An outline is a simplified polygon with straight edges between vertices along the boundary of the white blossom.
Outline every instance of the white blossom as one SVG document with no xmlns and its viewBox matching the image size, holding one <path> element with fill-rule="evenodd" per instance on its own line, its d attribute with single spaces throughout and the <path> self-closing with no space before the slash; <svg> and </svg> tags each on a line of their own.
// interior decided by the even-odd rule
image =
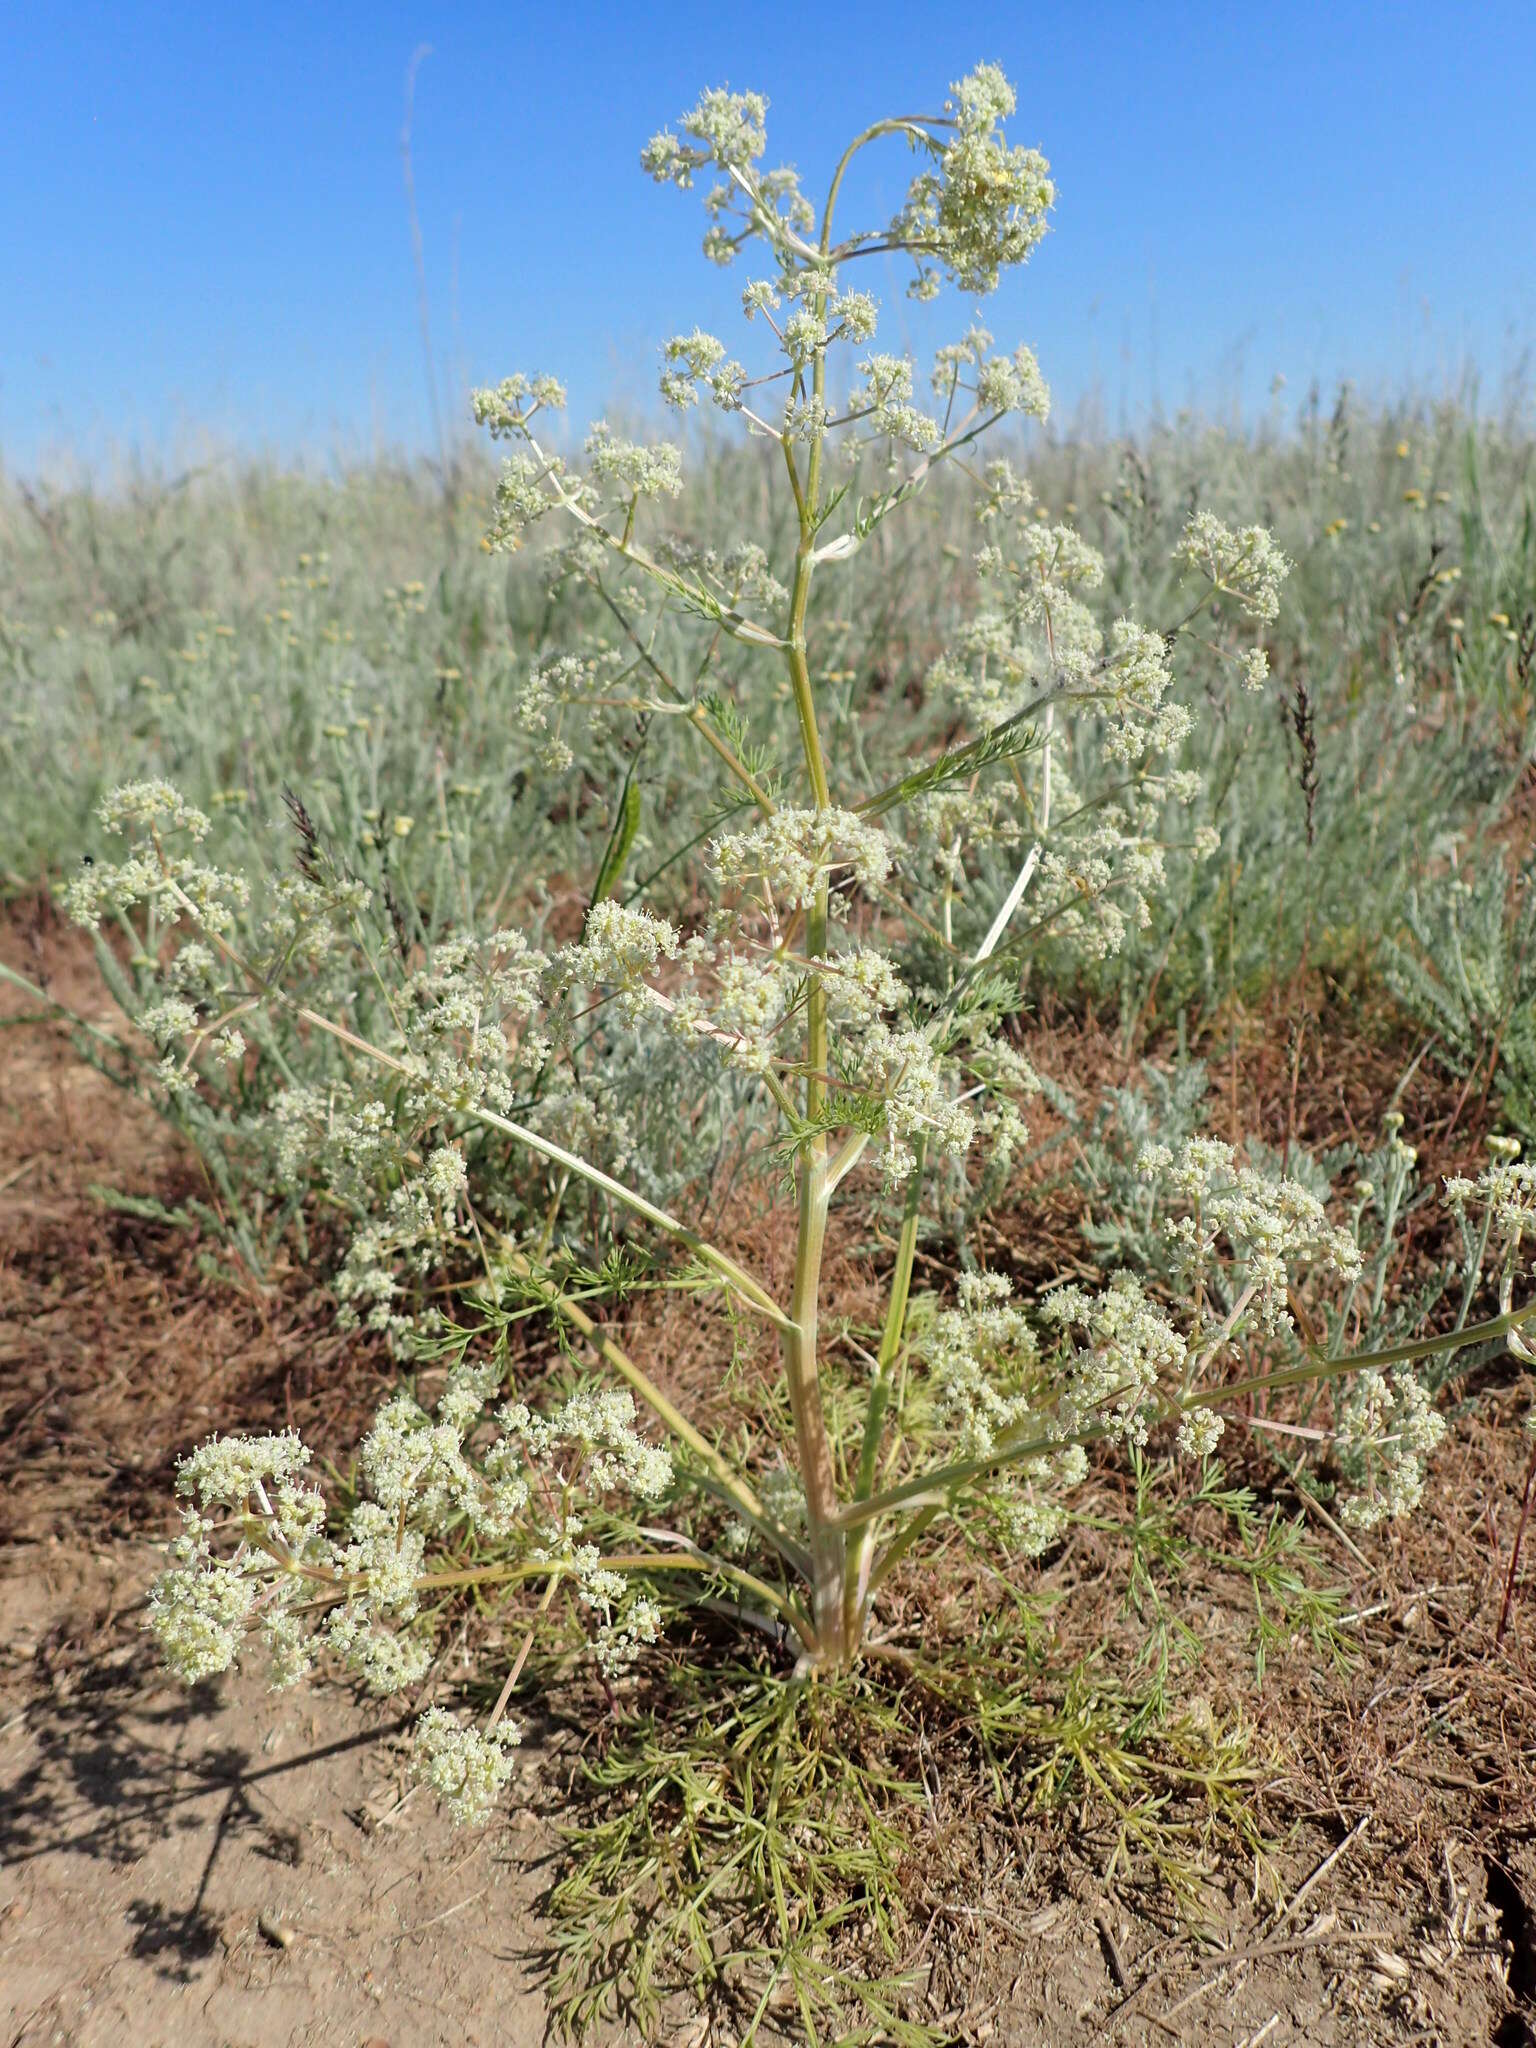
<svg viewBox="0 0 1536 2048">
<path fill-rule="evenodd" d="M 435 1149 L 428 1159 L 425 1178 L 434 1198 L 445 1206 L 452 1206 L 468 1186 L 468 1175 L 462 1153 L 454 1147 L 444 1146 Z"/>
<path fill-rule="evenodd" d="M 717 872 L 724 881 L 763 881 L 777 909 L 810 909 L 822 884 L 847 875 L 868 889 L 883 881 L 891 868 L 891 845 L 882 830 L 849 811 L 833 807 L 817 810 L 784 807 L 745 832 L 722 835 L 711 842 L 710 851 Z"/>
<path fill-rule="evenodd" d="M 171 784 L 163 780 L 146 780 L 115 787 L 101 802 L 97 815 L 104 829 L 111 833 L 122 834 L 133 828 L 151 827 L 185 831 L 193 841 L 204 839 L 212 826 L 207 815 L 189 804 Z"/>
<path fill-rule="evenodd" d="M 1271 622 L 1279 613 L 1281 585 L 1293 566 L 1265 528 L 1253 524 L 1234 533 L 1209 511 L 1198 511 L 1187 520 L 1174 556 L 1205 574 L 1216 588 L 1236 597 L 1254 618 Z"/>
<path fill-rule="evenodd" d="M 1389 1379 L 1376 1371 L 1361 1372 L 1344 1399 L 1335 1432 L 1342 1457 L 1364 1475 L 1361 1487 L 1343 1502 L 1343 1519 L 1358 1529 L 1370 1529 L 1386 1519 L 1401 1518 L 1419 1506 L 1425 1475 L 1425 1461 L 1445 1435 L 1445 1422 L 1433 1406 L 1427 1389 L 1406 1368 L 1398 1367 Z"/>
<path fill-rule="evenodd" d="M 683 943 L 674 925 L 641 907 L 629 906 L 607 899 L 593 905 L 588 912 L 581 943 L 563 948 L 558 960 L 567 979 L 579 985 L 600 984 L 618 990 L 630 1015 L 644 1007 L 649 992 L 644 981 L 662 959 L 676 959 Z"/>
<path fill-rule="evenodd" d="M 488 1735 L 463 1726 L 441 1707 L 430 1708 L 415 1725 L 412 1774 L 436 1793 L 458 1825 L 476 1826 L 485 1822 L 514 1769 L 513 1750 L 522 1742 L 518 1724 L 504 1717 Z"/>
<path fill-rule="evenodd" d="M 1186 1456 L 1203 1459 L 1211 1455 L 1224 1432 L 1225 1419 L 1209 1406 L 1190 1409 L 1181 1419 L 1177 1433 L 1177 1446 Z"/>
<path fill-rule="evenodd" d="M 567 392 L 558 379 L 548 375 L 529 376 L 519 373 L 503 380 L 497 387 L 476 390 L 471 397 L 473 418 L 495 438 L 514 438 L 523 434 L 534 412 L 541 409 L 564 410 Z"/>
<path fill-rule="evenodd" d="M 594 422 L 584 446 L 594 476 L 621 497 L 651 498 L 661 496 L 677 496 L 682 488 L 681 451 L 670 442 L 648 446 L 617 439 L 604 421 Z"/>
<path fill-rule="evenodd" d="M 1068 1378 L 1060 1399 L 1060 1423 L 1067 1434 L 1095 1426 L 1138 1444 L 1146 1439 L 1153 1397 L 1161 1385 L 1181 1372 L 1188 1352 L 1185 1338 L 1149 1299 L 1136 1276 L 1123 1270 L 1113 1276 L 1108 1286 L 1091 1294 L 1072 1284 L 1049 1293 L 1041 1309 L 1042 1320 L 1067 1332 L 1083 1332 L 1081 1342 L 1074 1337 Z"/>
<path fill-rule="evenodd" d="M 1238 1162 L 1234 1148 L 1221 1141 L 1197 1135 L 1186 1140 L 1176 1156 L 1159 1147 L 1142 1154 L 1142 1170 L 1148 1178 L 1160 1179 L 1189 1211 L 1164 1223 L 1165 1235 L 1180 1255 L 1189 1281 L 1195 1283 L 1223 1237 L 1240 1262 L 1252 1287 L 1255 1313 L 1266 1330 L 1290 1324 L 1286 1303 L 1290 1267 L 1293 1262 L 1319 1263 L 1349 1279 L 1361 1269 L 1361 1253 L 1351 1233 L 1330 1224 L 1319 1199 L 1293 1178 L 1272 1179 Z"/>
<path fill-rule="evenodd" d="M 954 137 L 942 150 L 936 167 L 915 177 L 893 231 L 922 250 L 912 294 L 922 299 L 936 295 L 940 268 L 963 290 L 986 294 L 996 287 L 1002 267 L 1024 262 L 1045 233 L 1046 215 L 1055 197 L 1046 161 L 1037 151 L 1007 143 L 1000 125 L 1016 107 L 1013 89 L 997 66 L 983 65 L 953 86 Z"/>
<path fill-rule="evenodd" d="M 940 1420 L 955 1433 L 957 1454 L 966 1459 L 990 1454 L 999 1436 L 1031 1414 L 1030 1384 L 1038 1361 L 1038 1346 L 1025 1314 L 1011 1300 L 1012 1288 L 1006 1274 L 964 1273 L 959 1280 L 959 1307 L 940 1313 L 923 1348 L 929 1374 L 936 1387 Z"/>
<path fill-rule="evenodd" d="M 1044 421 L 1050 412 L 1050 395 L 1033 352 L 1022 345 L 1009 357 L 991 357 L 979 363 L 976 374 L 976 393 L 982 405 L 992 412 L 1022 414 Z"/>
</svg>

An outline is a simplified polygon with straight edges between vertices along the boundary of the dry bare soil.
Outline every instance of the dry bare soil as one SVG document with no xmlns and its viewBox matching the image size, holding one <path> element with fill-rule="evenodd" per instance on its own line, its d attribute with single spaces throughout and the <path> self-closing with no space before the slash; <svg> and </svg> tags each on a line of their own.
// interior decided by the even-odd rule
<svg viewBox="0 0 1536 2048">
<path fill-rule="evenodd" d="M 438 2042 L 516 2048 L 546 2036 L 544 1893 L 558 1842 L 552 1821 L 584 1731 L 556 1725 L 522 1752 L 518 1796 L 483 1834 L 456 1835 L 405 1778 L 399 1714 L 332 1687 L 274 1697 L 246 1678 L 183 1693 L 157 1673 L 138 1626 L 176 1451 L 210 1430 L 293 1420 L 322 1450 L 343 1448 L 389 1370 L 361 1341 L 342 1342 L 310 1277 L 291 1270 L 269 1291 L 208 1283 L 193 1234 L 108 1209 L 90 1188 L 103 1183 L 173 1204 L 195 1173 L 144 1112 L 79 1063 L 52 1026 L 0 995 L 0 1585 L 0 2048 L 56 2043 L 164 2048 L 425 2048 Z M 1231 1869 L 1228 1922 L 1199 1945 L 1177 1930 L 1154 1896 L 1102 1883 L 1105 1843 L 1072 1820 L 983 1823 L 1002 1854 L 956 1853 L 977 1806 L 964 1789 L 936 1788 L 917 1858 L 912 1942 L 915 2000 L 957 2042 L 1267 2044 L 1536 2044 L 1536 1540 L 1496 1640 L 1527 1467 L 1517 1392 L 1494 1377 L 1437 1462 L 1422 1512 L 1373 1576 L 1352 1561 L 1359 1656 L 1350 1670 L 1280 1665 L 1255 1706 L 1259 1735 L 1282 1762 L 1266 1808 L 1283 1836 L 1281 1896 L 1254 1901 L 1251 1870 Z M 44 912 L 25 912 L 0 933 L 0 954 L 91 1012 L 101 1007 L 88 960 Z M 1371 1093 L 1370 1052 L 1322 1038 L 1306 1056 L 1300 1115 L 1347 1126 L 1352 1088 Z M 1286 1103 L 1262 1041 L 1243 1055 L 1250 1114 L 1297 1116 L 1296 1071 Z M 678 2007 L 661 2038 L 699 2048 L 736 2037 Z M 1092 1053 L 1064 1024 L 1063 1062 L 1082 1074 Z M 1207 1691 L 1243 1688 L 1248 1671 L 1202 1673 Z M 620 2021 L 607 2039 L 643 2038 Z"/>
</svg>

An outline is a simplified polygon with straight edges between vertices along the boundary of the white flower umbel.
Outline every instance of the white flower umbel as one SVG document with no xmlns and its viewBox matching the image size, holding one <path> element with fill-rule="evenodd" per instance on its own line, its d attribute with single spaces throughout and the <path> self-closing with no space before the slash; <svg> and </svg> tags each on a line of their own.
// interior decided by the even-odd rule
<svg viewBox="0 0 1536 2048">
<path fill-rule="evenodd" d="M 265 1649 L 275 1684 L 291 1684 L 328 1653 L 382 1697 L 419 1683 L 433 1663 L 434 1644 L 421 1593 L 435 1582 L 429 1552 L 466 1528 L 502 1552 L 485 1570 L 493 1583 L 507 1579 L 505 1557 L 521 1548 L 523 1575 L 547 1580 L 544 1608 L 563 1585 L 597 1618 L 592 1651 L 603 1672 L 615 1676 L 661 1634 L 660 1604 L 605 1565 L 599 1546 L 577 1533 L 604 1499 L 657 1500 L 671 1491 L 675 1472 L 669 1451 L 639 1434 L 632 1397 L 620 1389 L 578 1389 L 547 1416 L 514 1402 L 491 1412 L 500 1372 L 465 1366 L 451 1373 L 433 1416 L 403 1392 L 383 1405 L 361 1449 L 359 1468 L 366 1494 L 349 1515 L 345 1542 L 327 1539 L 325 1499 L 302 1482 L 310 1453 L 295 1434 L 210 1439 L 177 1468 L 184 1524 L 151 1595 L 147 1620 L 171 1669 L 191 1683 L 228 1670 L 253 1638 Z M 419 1723 L 416 1768 L 461 1822 L 483 1821 L 511 1768 L 506 1753 L 520 1737 L 498 1713 L 482 1735 L 434 1708 Z"/>
<path fill-rule="evenodd" d="M 891 872 L 892 850 L 885 832 L 849 811 L 832 807 L 817 810 L 781 809 L 745 832 L 722 835 L 711 842 L 711 853 L 718 876 L 732 884 L 761 883 L 769 907 L 778 911 L 811 909 L 830 883 L 847 877 L 868 889 L 877 886 Z"/>
<path fill-rule="evenodd" d="M 524 1441 L 533 1459 L 544 1459 L 563 1446 L 581 1452 L 590 1484 L 602 1492 L 617 1488 L 643 1499 L 658 1499 L 670 1489 L 673 1477 L 672 1459 L 667 1449 L 644 1438 L 635 1430 L 636 1410 L 632 1395 L 620 1389 L 584 1390 L 572 1395 L 561 1408 L 548 1415 L 533 1414 L 523 1403 L 511 1403 L 499 1411 L 497 1419 L 506 1436 Z"/>
<path fill-rule="evenodd" d="M 1200 511 L 1189 517 L 1175 552 L 1177 558 L 1206 575 L 1214 588 L 1235 597 L 1255 619 L 1268 623 L 1279 615 L 1280 588 L 1292 565 L 1276 545 L 1268 529 L 1255 525 L 1233 532 L 1209 511 Z"/>
<path fill-rule="evenodd" d="M 1046 232 L 1046 216 L 1055 196 L 1046 161 L 1037 151 L 1005 142 L 1001 124 L 1017 108 L 1014 90 L 998 67 L 984 64 L 955 85 L 949 109 L 954 125 L 953 138 L 943 145 L 930 145 L 935 164 L 915 178 L 892 233 L 913 248 L 917 269 L 912 295 L 924 299 L 937 296 L 941 270 L 963 290 L 984 294 L 997 286 L 1002 268 L 1024 262 Z"/>
<path fill-rule="evenodd" d="M 581 986 L 600 985 L 613 990 L 631 1015 L 644 1008 L 651 994 L 645 978 L 664 960 L 676 959 L 683 943 L 673 924 L 642 908 L 607 900 L 593 905 L 588 913 L 581 942 L 563 949 L 559 963 L 567 980 Z"/>
<path fill-rule="evenodd" d="M 986 1456 L 999 1436 L 1029 1415 L 1039 1359 L 1038 1345 L 1026 1314 L 1011 1301 L 1012 1285 L 1003 1274 L 966 1273 L 959 1280 L 959 1307 L 939 1314 L 924 1348 L 928 1371 L 935 1386 L 941 1420 L 954 1432 L 957 1454 L 966 1457 Z"/>
<path fill-rule="evenodd" d="M 479 1826 L 488 1819 L 515 1766 L 512 1753 L 523 1739 L 517 1723 L 505 1718 L 487 1735 L 462 1725 L 442 1708 L 430 1708 L 416 1724 L 412 1763 L 413 1775 L 436 1793 L 458 1825 Z"/>
<path fill-rule="evenodd" d="M 215 1437 L 179 1461 L 176 1490 L 184 1499 L 181 1534 L 169 1547 L 169 1563 L 151 1590 L 146 1622 L 171 1670 L 191 1684 L 221 1673 L 234 1663 L 251 1628 L 260 1626 L 272 1656 L 274 1682 L 291 1683 L 309 1667 L 292 1610 L 313 1591 L 314 1577 L 328 1570 L 333 1553 L 324 1535 L 324 1501 L 317 1492 L 299 1483 L 310 1454 L 295 1433 L 252 1437 Z"/>
<path fill-rule="evenodd" d="M 1174 1389 L 1189 1351 L 1185 1338 L 1147 1296 L 1137 1276 L 1120 1271 L 1105 1288 L 1091 1294 L 1071 1284 L 1049 1294 L 1041 1307 L 1042 1320 L 1068 1334 L 1067 1377 L 1059 1399 L 1058 1425 L 1066 1435 L 1095 1428 L 1137 1444 L 1144 1442 L 1156 1409 L 1156 1394 Z"/>
<path fill-rule="evenodd" d="M 1433 1408 L 1427 1388 L 1401 1367 L 1388 1378 L 1376 1371 L 1362 1372 L 1342 1403 L 1337 1425 L 1337 1443 L 1342 1460 L 1360 1475 L 1360 1487 L 1344 1500 L 1343 1519 L 1358 1529 L 1371 1529 L 1384 1520 L 1404 1517 L 1417 1507 L 1422 1496 L 1426 1460 L 1445 1435 L 1445 1421 Z"/>
<path fill-rule="evenodd" d="M 1217 1333 L 1221 1343 L 1230 1339 L 1248 1307 L 1266 1331 L 1291 1324 L 1286 1302 L 1291 1268 L 1302 1263 L 1321 1265 L 1349 1280 L 1359 1273 L 1363 1260 L 1352 1233 L 1331 1224 L 1319 1199 L 1293 1178 L 1273 1179 L 1239 1162 L 1233 1147 L 1221 1141 L 1198 1136 L 1187 1139 L 1176 1156 L 1160 1145 L 1145 1150 L 1139 1167 L 1145 1178 L 1158 1181 L 1188 1213 L 1166 1219 L 1165 1234 L 1178 1254 L 1197 1307 L 1207 1301 L 1211 1262 L 1222 1239 L 1246 1283 Z"/>
<path fill-rule="evenodd" d="M 1177 1431 L 1177 1442 L 1179 1450 L 1189 1457 L 1204 1459 L 1213 1453 L 1225 1430 L 1225 1420 L 1219 1413 L 1207 1407 L 1194 1409 L 1182 1418 Z"/>
</svg>

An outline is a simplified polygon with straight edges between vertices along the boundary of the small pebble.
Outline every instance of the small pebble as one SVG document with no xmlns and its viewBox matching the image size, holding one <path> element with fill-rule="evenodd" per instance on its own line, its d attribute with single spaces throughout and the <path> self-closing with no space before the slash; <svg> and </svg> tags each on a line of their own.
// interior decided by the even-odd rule
<svg viewBox="0 0 1536 2048">
<path fill-rule="evenodd" d="M 295 1939 L 295 1931 L 270 1912 L 263 1911 L 258 1915 L 257 1926 L 260 1933 L 273 1946 L 285 1950 L 291 1947 Z"/>
</svg>

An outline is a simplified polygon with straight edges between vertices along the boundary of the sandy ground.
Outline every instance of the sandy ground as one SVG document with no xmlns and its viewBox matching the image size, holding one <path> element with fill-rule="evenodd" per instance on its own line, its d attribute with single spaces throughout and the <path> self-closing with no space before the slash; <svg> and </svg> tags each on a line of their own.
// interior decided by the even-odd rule
<svg viewBox="0 0 1536 2048">
<path fill-rule="evenodd" d="M 0 2038 L 10 2044 L 80 2043 L 82 2048 L 270 2048 L 463 2043 L 513 2048 L 542 2039 L 546 2015 L 528 1951 L 539 1930 L 532 1908 L 543 1831 L 526 1813 L 509 1828 L 457 1836 L 403 1777 L 390 1723 L 334 1690 L 272 1696 L 244 1677 L 190 1694 L 161 1680 L 143 1649 L 133 1612 L 153 1557 L 138 1545 L 118 1548 L 106 1597 L 81 1604 L 62 1546 L 44 1545 L 0 1585 L 7 1651 L 0 1796 Z M 541 1757 L 530 1748 L 521 1768 L 536 1775 Z"/>
</svg>

